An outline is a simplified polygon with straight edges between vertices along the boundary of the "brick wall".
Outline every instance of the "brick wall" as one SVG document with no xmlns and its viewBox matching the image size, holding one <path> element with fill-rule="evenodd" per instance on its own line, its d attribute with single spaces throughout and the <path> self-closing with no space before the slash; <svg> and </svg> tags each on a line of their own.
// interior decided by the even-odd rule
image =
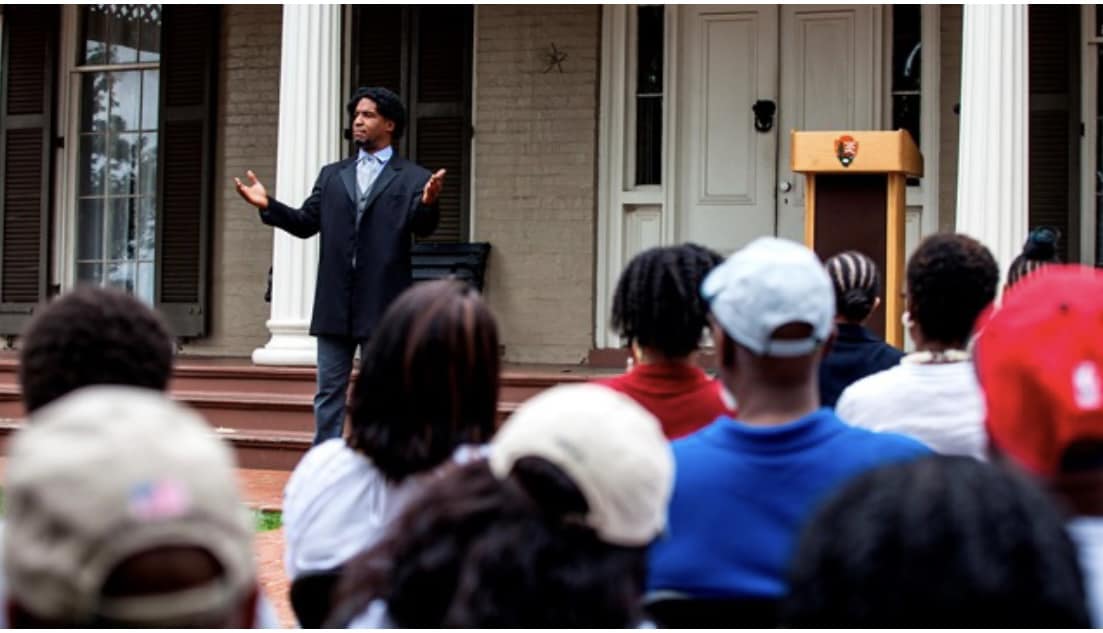
<svg viewBox="0 0 1103 633">
<path fill-rule="evenodd" d="M 956 187 L 957 179 L 959 130 L 960 116 L 954 113 L 953 107 L 960 102 L 962 46 L 962 7 L 958 5 L 941 5 L 940 10 L 941 17 L 940 128 L 940 162 L 938 166 L 940 183 L 939 226 L 940 231 L 953 231 L 956 219 Z"/>
<path fill-rule="evenodd" d="M 208 337 L 184 347 L 186 353 L 215 355 L 248 356 L 269 339 L 265 324 L 270 315 L 270 307 L 263 298 L 272 257 L 272 230 L 261 223 L 255 210 L 244 202 L 235 191 L 232 178 L 252 168 L 270 192 L 275 190 L 275 183 L 282 7 L 277 5 L 224 5 L 220 49 L 215 180 L 215 204 L 212 233 L 210 328 Z"/>
<path fill-rule="evenodd" d="M 481 6 L 477 8 L 476 37 L 474 239 L 493 244 L 487 272 L 486 297 L 498 318 L 507 361 L 579 363 L 588 353 L 593 341 L 594 264 L 596 201 L 596 149 L 601 8 L 597 6 Z M 545 73 L 552 44 L 567 56 L 561 68 Z"/>
</svg>

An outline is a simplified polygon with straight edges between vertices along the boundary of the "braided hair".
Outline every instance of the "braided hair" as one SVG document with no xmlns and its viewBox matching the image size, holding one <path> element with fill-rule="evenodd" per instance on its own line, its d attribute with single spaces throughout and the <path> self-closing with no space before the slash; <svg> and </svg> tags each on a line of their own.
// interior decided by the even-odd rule
<svg viewBox="0 0 1103 633">
<path fill-rule="evenodd" d="M 706 275 L 723 260 L 721 255 L 705 247 L 690 242 L 679 246 L 652 248 L 636 255 L 629 263 L 621 275 L 614 293 L 610 326 L 631 344 L 636 343 L 642 347 L 656 349 L 667 357 L 676 358 L 688 356 L 697 348 L 707 321 L 708 307 L 698 290 Z"/>
<path fill-rule="evenodd" d="M 1028 275 L 1051 263 L 1061 262 L 1057 256 L 1057 245 L 1061 232 L 1046 225 L 1035 229 L 1030 232 L 1021 252 L 1010 264 L 1007 275 L 1007 286 L 1009 287 Z"/>
<path fill-rule="evenodd" d="M 858 251 L 850 250 L 833 256 L 826 261 L 825 266 L 832 281 L 836 299 L 836 313 L 852 323 L 860 323 L 866 319 L 874 309 L 879 292 L 879 278 L 877 266 L 871 258 Z"/>
</svg>

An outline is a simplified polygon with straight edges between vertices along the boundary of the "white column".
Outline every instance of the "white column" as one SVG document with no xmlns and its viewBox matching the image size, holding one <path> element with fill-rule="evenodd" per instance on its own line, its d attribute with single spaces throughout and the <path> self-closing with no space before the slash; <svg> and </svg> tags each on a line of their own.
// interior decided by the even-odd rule
<svg viewBox="0 0 1103 633">
<path fill-rule="evenodd" d="M 956 231 L 970 235 L 985 244 L 996 257 L 1002 277 L 1011 261 L 1020 251 L 1027 236 L 1028 220 L 1028 136 L 1029 129 L 1028 72 L 1028 11 L 1025 5 L 998 6 L 965 4 L 963 16 L 961 109 L 956 211 Z"/>
<path fill-rule="evenodd" d="M 276 184 L 275 198 L 294 207 L 306 199 L 322 166 L 340 158 L 341 115 L 340 82 L 341 9 L 339 5 L 285 5 L 283 11 Z M 252 359 L 256 365 L 314 365 L 316 361 L 315 339 L 308 334 L 313 304 L 318 256 L 318 237 L 302 240 L 276 228 L 274 235 L 271 317 L 266 324 L 272 336 L 267 344 L 253 352 Z"/>
</svg>

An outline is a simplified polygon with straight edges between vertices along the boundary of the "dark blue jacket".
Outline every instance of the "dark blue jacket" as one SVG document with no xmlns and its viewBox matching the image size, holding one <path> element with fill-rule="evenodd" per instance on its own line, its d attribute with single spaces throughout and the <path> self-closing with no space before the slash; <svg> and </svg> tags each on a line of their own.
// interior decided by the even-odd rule
<svg viewBox="0 0 1103 633">
<path fill-rule="evenodd" d="M 366 339 L 373 333 L 384 311 L 395 298 L 411 285 L 411 233 L 422 236 L 432 233 L 439 220 L 438 206 L 422 206 L 420 199 L 424 186 L 431 176 L 429 171 L 394 154 L 373 183 L 362 219 L 356 222 L 358 200 L 355 157 L 323 166 L 310 195 L 298 210 L 269 197 L 267 209 L 260 211 L 261 221 L 301 238 L 307 238 L 320 233 L 318 272 L 310 334 Z"/>
<path fill-rule="evenodd" d="M 837 325 L 837 336 L 829 353 L 822 362 L 819 371 L 819 380 L 821 405 L 833 408 L 842 392 L 851 384 L 871 374 L 885 370 L 898 364 L 903 355 L 901 351 L 874 336 L 869 330 L 860 325 L 841 323 Z"/>
</svg>

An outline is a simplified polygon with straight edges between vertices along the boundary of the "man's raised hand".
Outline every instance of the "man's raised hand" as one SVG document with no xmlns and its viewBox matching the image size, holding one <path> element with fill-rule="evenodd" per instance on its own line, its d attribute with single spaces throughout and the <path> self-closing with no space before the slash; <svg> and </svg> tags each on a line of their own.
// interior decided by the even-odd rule
<svg viewBox="0 0 1103 633">
<path fill-rule="evenodd" d="M 239 178 L 235 177 L 234 180 L 237 191 L 246 202 L 259 209 L 265 209 L 267 206 L 267 195 L 265 187 L 259 181 L 253 171 L 247 170 L 246 174 L 252 183 L 247 187 Z"/>
<path fill-rule="evenodd" d="M 423 191 L 421 199 L 422 204 L 427 205 L 431 205 L 435 203 L 443 186 L 443 182 L 446 171 L 445 169 L 440 169 L 432 175 L 425 185 Z"/>
</svg>

